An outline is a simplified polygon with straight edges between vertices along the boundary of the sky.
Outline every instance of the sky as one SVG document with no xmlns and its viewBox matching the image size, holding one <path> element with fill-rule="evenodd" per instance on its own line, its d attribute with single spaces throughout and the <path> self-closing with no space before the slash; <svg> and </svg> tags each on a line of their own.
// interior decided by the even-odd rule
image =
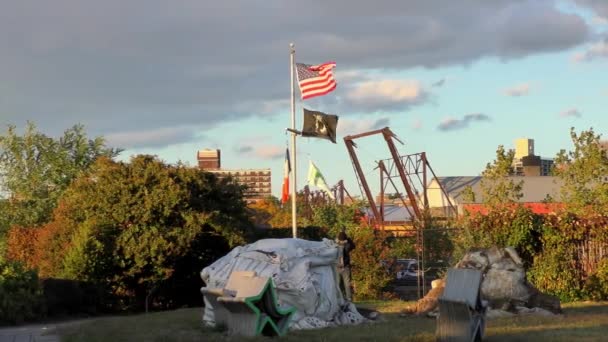
<svg viewBox="0 0 608 342">
<path fill-rule="evenodd" d="M 196 150 L 221 148 L 223 168 L 272 168 L 273 194 L 280 196 L 284 157 L 289 138 L 284 129 L 291 126 L 290 105 L 289 43 L 295 43 L 295 61 L 312 65 L 334 60 L 337 89 L 328 95 L 303 101 L 296 98 L 296 128 L 302 128 L 302 107 L 339 115 L 337 143 L 311 138 L 297 138 L 297 188 L 305 186 L 309 159 L 315 162 L 330 186 L 343 179 L 350 193 L 361 194 L 342 137 L 388 126 L 405 143 L 397 146 L 401 155 L 425 151 L 437 176 L 477 176 L 494 157 L 498 144 L 513 149 L 515 138 L 534 138 L 536 154 L 552 158 L 562 149 L 571 149 L 570 128 L 608 134 L 608 0 L 436 0 L 414 1 L 392 0 L 310 0 L 305 3 L 285 0 L 177 1 L 163 0 L 58 0 L 52 1 L 0 0 L 0 123 L 4 132 L 8 124 L 23 128 L 28 119 L 47 135 L 57 136 L 75 124 L 83 124 L 90 136 L 104 136 L 109 146 L 125 149 L 118 159 L 126 161 L 135 154 L 154 154 L 166 162 L 196 165 Z M 372 189 L 379 183 L 375 161 L 390 157 L 387 146 L 379 135 L 357 140 L 357 153 Z"/>
</svg>

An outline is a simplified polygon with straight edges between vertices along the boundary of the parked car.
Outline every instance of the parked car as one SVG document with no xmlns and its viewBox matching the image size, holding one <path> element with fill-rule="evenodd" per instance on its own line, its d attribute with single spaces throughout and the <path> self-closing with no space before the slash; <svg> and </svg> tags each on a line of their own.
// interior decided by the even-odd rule
<svg viewBox="0 0 608 342">
<path fill-rule="evenodd" d="M 396 280 L 399 282 L 411 282 L 416 283 L 418 277 L 422 275 L 422 271 L 418 268 L 418 261 L 415 259 L 397 259 L 395 264 L 396 274 Z"/>
</svg>

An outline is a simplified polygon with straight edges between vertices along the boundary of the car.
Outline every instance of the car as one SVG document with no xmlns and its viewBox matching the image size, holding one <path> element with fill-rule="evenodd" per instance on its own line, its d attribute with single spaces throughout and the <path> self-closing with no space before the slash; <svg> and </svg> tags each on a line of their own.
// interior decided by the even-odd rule
<svg viewBox="0 0 608 342">
<path fill-rule="evenodd" d="M 397 259 L 395 264 L 396 274 L 396 281 L 413 281 L 415 282 L 422 273 L 418 266 L 418 261 L 415 259 Z"/>
</svg>

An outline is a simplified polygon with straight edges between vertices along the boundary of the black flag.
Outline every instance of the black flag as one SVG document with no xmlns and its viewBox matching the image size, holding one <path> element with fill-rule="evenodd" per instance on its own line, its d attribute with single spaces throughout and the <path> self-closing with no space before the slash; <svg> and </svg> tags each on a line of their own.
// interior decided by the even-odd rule
<svg viewBox="0 0 608 342">
<path fill-rule="evenodd" d="M 336 130 L 339 116 L 327 114 L 317 111 L 313 111 L 303 108 L 304 116 L 302 134 L 302 136 L 309 137 L 314 137 L 327 139 L 336 144 Z"/>
</svg>

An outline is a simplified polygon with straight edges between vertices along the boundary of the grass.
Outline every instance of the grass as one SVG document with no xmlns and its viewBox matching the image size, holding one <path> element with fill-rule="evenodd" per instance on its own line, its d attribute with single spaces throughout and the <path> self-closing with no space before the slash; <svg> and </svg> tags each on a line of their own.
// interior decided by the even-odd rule
<svg viewBox="0 0 608 342">
<path fill-rule="evenodd" d="M 126 341 L 244 341 L 270 341 L 270 338 L 260 337 L 246 339 L 241 337 L 230 338 L 223 332 L 203 327 L 201 323 L 202 308 L 196 308 L 130 316 L 101 318 L 80 324 L 58 327 L 58 333 L 64 341 L 109 341 L 113 342 Z M 564 304 L 564 316 L 523 316 L 488 320 L 484 341 L 599 341 L 608 339 L 608 302 L 596 303 L 584 303 Z M 357 305 L 375 309 L 382 313 L 379 322 L 357 326 L 340 327 L 315 330 L 289 332 L 281 341 L 434 341 L 435 320 L 423 317 L 400 317 L 398 312 L 410 303 L 399 301 L 364 302 Z"/>
</svg>

